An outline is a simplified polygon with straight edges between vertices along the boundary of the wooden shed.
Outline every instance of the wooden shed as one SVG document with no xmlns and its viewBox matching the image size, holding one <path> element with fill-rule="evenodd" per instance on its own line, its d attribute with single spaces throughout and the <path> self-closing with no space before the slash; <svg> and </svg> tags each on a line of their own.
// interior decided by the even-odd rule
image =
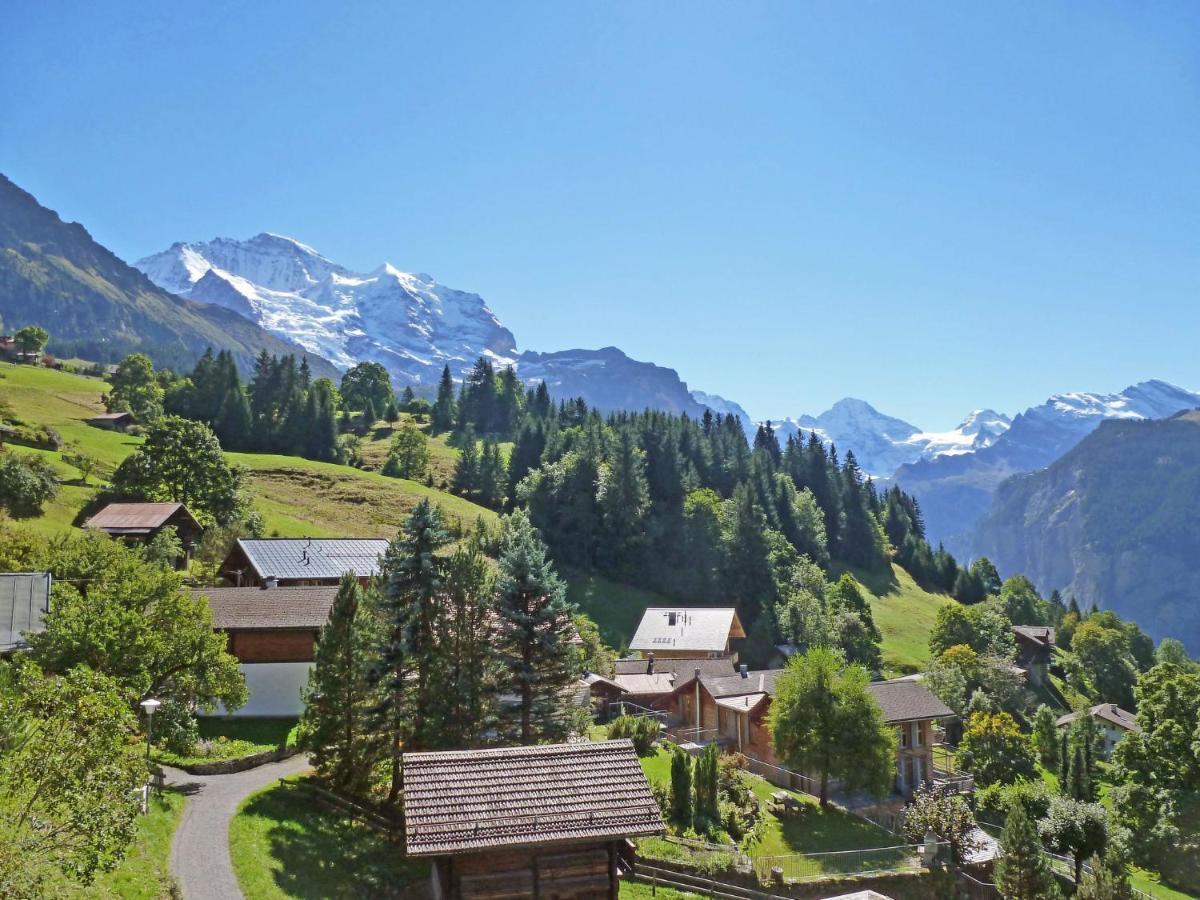
<svg viewBox="0 0 1200 900">
<path fill-rule="evenodd" d="M 103 531 L 111 536 L 132 543 L 146 543 L 150 541 L 167 527 L 174 527 L 184 549 L 184 557 L 176 562 L 182 567 L 202 535 L 204 529 L 183 503 L 171 502 L 119 502 L 109 504 L 86 521 L 84 528 Z"/>
<path fill-rule="evenodd" d="M 633 865 L 632 837 L 658 835 L 666 828 L 630 740 L 404 754 L 406 844 L 408 857 L 433 859 L 431 892 L 435 900 L 501 900 L 505 898 L 555 898 L 559 900 L 599 900 L 618 896 L 620 873 Z"/>
</svg>

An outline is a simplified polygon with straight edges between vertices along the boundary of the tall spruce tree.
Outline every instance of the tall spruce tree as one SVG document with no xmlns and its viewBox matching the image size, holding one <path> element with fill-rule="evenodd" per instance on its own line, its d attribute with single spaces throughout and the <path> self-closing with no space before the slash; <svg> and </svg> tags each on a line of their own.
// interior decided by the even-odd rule
<svg viewBox="0 0 1200 900">
<path fill-rule="evenodd" d="M 504 687 L 517 697 L 516 709 L 508 716 L 517 738 L 524 744 L 567 737 L 573 722 L 574 699 L 570 690 L 579 673 L 579 655 L 572 641 L 575 606 L 566 599 L 565 587 L 547 557 L 547 550 L 524 510 L 516 510 L 505 519 L 499 557 L 497 587 L 498 650 Z"/>
<path fill-rule="evenodd" d="M 995 882 L 1006 900 L 1047 900 L 1061 895 L 1043 849 L 1036 826 L 1019 801 L 1014 800 L 1009 808 L 999 843 L 999 852 L 994 871 Z"/>
<path fill-rule="evenodd" d="M 445 568 L 445 607 L 439 635 L 439 676 L 441 689 L 433 695 L 438 702 L 437 717 L 439 744 L 450 748 L 473 747 L 482 743 L 484 736 L 495 724 L 495 684 L 497 676 L 495 653 L 492 646 L 492 632 L 495 604 L 492 579 L 487 562 L 475 540 L 459 548 L 447 561 Z"/>
<path fill-rule="evenodd" d="M 378 736 L 368 730 L 367 724 L 377 700 L 369 676 L 372 651 L 379 638 L 377 612 L 353 575 L 347 574 L 342 578 L 327 624 L 322 628 L 304 696 L 305 707 L 300 722 L 300 745 L 309 752 L 318 774 L 336 789 L 354 795 L 364 793 L 369 785 L 371 771 L 382 750 Z"/>
<path fill-rule="evenodd" d="M 454 383 L 448 366 L 444 366 L 431 416 L 431 431 L 434 435 L 450 431 L 454 426 L 456 415 Z"/>
<path fill-rule="evenodd" d="M 427 500 L 422 500 L 414 510 L 401 532 L 393 539 L 384 556 L 381 568 L 381 604 L 385 633 L 373 679 L 382 695 L 375 711 L 375 730 L 386 738 L 390 755 L 391 773 L 388 802 L 394 805 L 403 787 L 401 756 L 404 749 L 422 748 L 431 738 L 430 712 L 436 651 L 434 636 L 443 581 L 442 564 L 436 552 L 450 542 L 440 512 Z"/>
</svg>

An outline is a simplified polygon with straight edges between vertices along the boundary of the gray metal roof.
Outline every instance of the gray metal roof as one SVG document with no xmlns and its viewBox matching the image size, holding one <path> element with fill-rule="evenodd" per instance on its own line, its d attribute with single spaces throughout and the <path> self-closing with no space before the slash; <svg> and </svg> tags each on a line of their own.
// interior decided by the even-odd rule
<svg viewBox="0 0 1200 900">
<path fill-rule="evenodd" d="M 383 539 L 303 539 L 239 539 L 238 543 L 260 578 L 336 580 L 348 572 L 361 577 L 373 576 L 379 573 L 380 560 L 390 543 Z"/>
<path fill-rule="evenodd" d="M 630 649 L 640 651 L 670 651 L 721 652 L 726 650 L 730 639 L 745 637 L 735 608 L 669 607 L 647 609 L 630 644 Z"/>
<path fill-rule="evenodd" d="M 50 573 L 0 573 L 0 652 L 6 652 L 26 647 L 21 633 L 42 631 L 44 617 L 49 607 L 51 577 Z"/>
</svg>

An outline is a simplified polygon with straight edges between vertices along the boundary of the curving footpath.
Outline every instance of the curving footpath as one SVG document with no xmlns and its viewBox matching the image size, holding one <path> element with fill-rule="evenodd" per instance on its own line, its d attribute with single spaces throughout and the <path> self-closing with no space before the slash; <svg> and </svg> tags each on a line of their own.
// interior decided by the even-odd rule
<svg viewBox="0 0 1200 900">
<path fill-rule="evenodd" d="M 302 772 L 309 768 L 307 756 L 299 755 L 282 761 L 231 774 L 201 776 L 164 766 L 167 784 L 186 793 L 187 799 L 180 822 L 173 839 L 170 854 L 170 870 L 179 882 L 185 900 L 239 900 L 243 897 L 233 872 L 229 847 L 229 826 L 238 806 L 248 795 L 285 777 Z"/>
</svg>

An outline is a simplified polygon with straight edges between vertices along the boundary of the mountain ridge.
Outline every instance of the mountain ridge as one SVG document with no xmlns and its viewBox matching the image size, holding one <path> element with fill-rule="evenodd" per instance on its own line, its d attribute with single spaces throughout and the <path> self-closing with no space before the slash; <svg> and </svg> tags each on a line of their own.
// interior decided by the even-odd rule
<svg viewBox="0 0 1200 900">
<path fill-rule="evenodd" d="M 0 317 L 9 325 L 39 324 L 51 332 L 49 351 L 61 356 L 77 355 L 101 362 L 114 362 L 131 352 L 144 351 L 160 366 L 187 369 L 209 348 L 229 350 L 246 373 L 260 349 L 278 355 L 303 352 L 295 345 L 277 338 L 229 309 L 180 298 L 160 288 L 95 240 L 81 223 L 65 221 L 5 176 L 0 174 Z M 336 375 L 336 370 L 324 359 L 313 355 L 309 361 L 315 375 Z"/>
</svg>

